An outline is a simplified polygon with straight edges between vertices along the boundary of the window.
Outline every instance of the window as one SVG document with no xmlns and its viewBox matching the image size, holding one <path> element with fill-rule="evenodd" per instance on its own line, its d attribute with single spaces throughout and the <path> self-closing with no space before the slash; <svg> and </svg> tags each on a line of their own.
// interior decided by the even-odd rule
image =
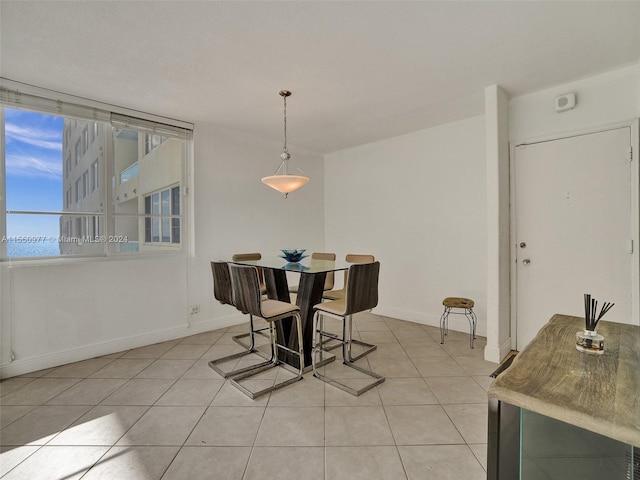
<svg viewBox="0 0 640 480">
<path fill-rule="evenodd" d="M 84 155 L 87 151 L 89 147 L 89 141 L 88 126 L 84 128 L 82 135 L 82 154 Z"/>
<path fill-rule="evenodd" d="M 99 216 L 93 216 L 92 219 L 92 230 L 91 235 L 94 237 L 100 236 L 101 234 L 99 226 L 99 222 L 100 218 Z"/>
<path fill-rule="evenodd" d="M 83 174 L 82 178 L 83 184 L 83 198 L 84 198 L 88 195 L 89 191 L 89 172 L 87 169 Z"/>
<path fill-rule="evenodd" d="M 148 154 L 166 140 L 163 136 L 156 134 L 145 134 L 145 154 Z"/>
<path fill-rule="evenodd" d="M 156 244 L 180 244 L 180 187 L 176 186 L 145 197 L 145 212 L 148 216 L 145 219 L 145 243 Z"/>
<path fill-rule="evenodd" d="M 75 203 L 79 202 L 82 198 L 82 183 L 81 178 L 76 179 L 75 190 L 76 193 L 75 198 Z"/>
<path fill-rule="evenodd" d="M 92 192 L 97 190 L 99 185 L 99 178 L 98 161 L 97 159 L 92 163 L 91 170 L 91 190 Z"/>
<path fill-rule="evenodd" d="M 0 157 L 0 179 L 5 195 L 0 200 L 0 261 L 37 257 L 109 256 L 166 252 L 183 252 L 187 214 L 182 195 L 192 141 L 192 124 L 171 120 L 171 124 L 159 123 L 154 116 L 136 112 L 137 117 L 128 116 L 125 109 L 52 92 L 49 97 L 46 91 L 0 78 L 0 119 L 6 134 Z"/>
</svg>

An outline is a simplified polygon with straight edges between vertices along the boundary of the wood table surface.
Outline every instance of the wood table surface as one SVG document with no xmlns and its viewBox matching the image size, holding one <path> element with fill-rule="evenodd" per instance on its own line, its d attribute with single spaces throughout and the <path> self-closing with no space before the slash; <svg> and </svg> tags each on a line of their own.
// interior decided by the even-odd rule
<svg viewBox="0 0 640 480">
<path fill-rule="evenodd" d="M 584 330 L 584 318 L 557 314 L 542 328 L 532 342 L 517 355 L 511 366 L 499 375 L 490 387 L 488 393 L 489 397 L 601 434 L 625 443 L 640 447 L 640 326 L 602 321 L 598 323 L 597 332 L 604 336 L 605 350 L 603 355 L 594 355 L 580 352 L 575 348 L 576 332 Z"/>
</svg>

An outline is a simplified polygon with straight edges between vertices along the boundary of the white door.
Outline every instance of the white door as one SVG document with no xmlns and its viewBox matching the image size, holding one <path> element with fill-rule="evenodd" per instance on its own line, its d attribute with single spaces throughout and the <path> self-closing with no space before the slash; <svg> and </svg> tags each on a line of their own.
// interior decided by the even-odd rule
<svg viewBox="0 0 640 480">
<path fill-rule="evenodd" d="M 532 340 L 540 328 L 556 313 L 584 316 L 584 294 L 588 293 L 598 300 L 599 308 L 606 300 L 616 304 L 603 319 L 625 323 L 635 323 L 632 319 L 632 251 L 632 166 L 630 161 L 631 127 L 627 127 L 515 147 L 514 176 L 516 275 L 516 348 L 520 350 Z"/>
</svg>

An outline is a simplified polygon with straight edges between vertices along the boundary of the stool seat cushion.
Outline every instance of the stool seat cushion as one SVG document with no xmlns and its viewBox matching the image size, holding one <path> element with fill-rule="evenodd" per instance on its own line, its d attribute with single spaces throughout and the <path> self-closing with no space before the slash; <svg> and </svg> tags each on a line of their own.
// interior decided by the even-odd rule
<svg viewBox="0 0 640 480">
<path fill-rule="evenodd" d="M 320 312 L 324 312 L 340 316 L 344 315 L 346 308 L 346 299 L 343 299 L 331 301 L 323 302 L 314 306 L 314 310 L 319 310 Z"/>
<path fill-rule="evenodd" d="M 268 300 L 261 300 L 261 306 L 262 318 L 267 321 L 275 320 L 280 317 L 288 313 L 292 314 L 300 311 L 299 307 L 293 304 L 270 299 Z"/>
<path fill-rule="evenodd" d="M 447 297 L 442 302 L 445 307 L 456 308 L 474 308 L 474 301 L 470 299 L 466 298 L 458 297 Z"/>
</svg>

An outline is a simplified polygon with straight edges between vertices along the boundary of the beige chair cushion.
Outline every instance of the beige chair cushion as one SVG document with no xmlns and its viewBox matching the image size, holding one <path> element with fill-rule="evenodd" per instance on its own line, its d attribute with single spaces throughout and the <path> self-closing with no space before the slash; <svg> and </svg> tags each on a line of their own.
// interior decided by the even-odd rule
<svg viewBox="0 0 640 480">
<path fill-rule="evenodd" d="M 346 299 L 342 299 L 333 301 L 323 302 L 314 306 L 315 310 L 332 314 L 339 316 L 343 316 L 346 310 Z"/>
<path fill-rule="evenodd" d="M 456 308 L 474 308 L 474 301 L 470 299 L 466 298 L 458 297 L 447 297 L 442 302 L 445 307 Z"/>
<path fill-rule="evenodd" d="M 293 304 L 278 301 L 269 299 L 270 300 L 261 300 L 261 310 L 262 314 L 261 317 L 267 321 L 275 320 L 279 317 L 288 313 L 292 314 L 300 311 L 299 307 Z"/>
<path fill-rule="evenodd" d="M 346 295 L 346 291 L 344 288 L 339 290 L 334 290 L 328 291 L 323 293 L 323 298 L 330 300 L 344 300 Z"/>
</svg>

